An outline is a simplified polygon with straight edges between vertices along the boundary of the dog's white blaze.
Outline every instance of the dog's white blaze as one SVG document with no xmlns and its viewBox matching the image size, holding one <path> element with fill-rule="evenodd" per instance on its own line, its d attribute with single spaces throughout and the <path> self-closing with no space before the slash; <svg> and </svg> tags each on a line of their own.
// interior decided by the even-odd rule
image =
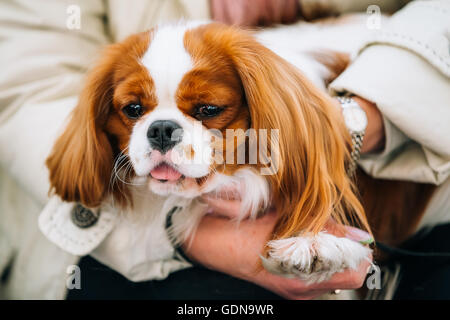
<svg viewBox="0 0 450 320">
<path fill-rule="evenodd" d="M 158 108 L 176 108 L 175 95 L 177 89 L 184 75 L 193 68 L 193 64 L 192 59 L 184 47 L 184 37 L 187 27 L 184 25 L 172 25 L 161 27 L 155 31 L 149 47 L 144 55 L 141 62 L 145 66 L 154 82 L 156 93 L 158 100 Z"/>
</svg>

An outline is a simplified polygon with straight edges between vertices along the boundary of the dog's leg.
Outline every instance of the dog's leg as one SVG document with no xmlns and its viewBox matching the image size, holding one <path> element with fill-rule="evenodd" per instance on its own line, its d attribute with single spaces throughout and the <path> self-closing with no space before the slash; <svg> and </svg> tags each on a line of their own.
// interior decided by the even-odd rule
<svg viewBox="0 0 450 320">
<path fill-rule="evenodd" d="M 287 277 L 296 277 L 306 281 L 308 283 L 315 283 L 327 280 L 334 274 L 341 272 L 348 268 L 355 269 L 359 266 L 363 259 L 368 258 L 371 249 L 358 243 L 350 239 L 337 237 L 327 233 L 321 232 L 315 235 L 310 235 L 306 234 L 301 236 L 277 240 L 273 240 L 268 243 L 269 249 L 267 258 L 262 257 L 263 266 L 270 272 Z"/>
</svg>

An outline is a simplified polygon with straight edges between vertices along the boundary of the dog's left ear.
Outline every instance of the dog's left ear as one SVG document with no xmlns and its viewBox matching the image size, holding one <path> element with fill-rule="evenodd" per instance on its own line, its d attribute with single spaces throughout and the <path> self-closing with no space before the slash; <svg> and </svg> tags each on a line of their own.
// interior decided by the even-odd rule
<svg viewBox="0 0 450 320">
<path fill-rule="evenodd" d="M 255 129 L 279 130 L 278 145 L 278 167 L 276 172 L 268 176 L 274 195 L 275 203 L 280 214 L 279 219 L 274 231 L 274 238 L 284 238 L 298 235 L 301 232 L 320 232 L 331 217 L 343 225 L 352 222 L 369 230 L 363 209 L 353 190 L 351 179 L 347 176 L 346 167 L 349 157 L 350 137 L 345 127 L 340 110 L 335 102 L 323 92 L 313 86 L 310 81 L 303 76 L 299 70 L 256 41 L 250 35 L 234 29 L 234 36 L 230 36 L 227 49 L 241 79 L 251 117 L 251 127 Z M 271 134 L 268 132 L 269 147 Z"/>
<path fill-rule="evenodd" d="M 100 61 L 89 74 L 79 100 L 63 133 L 57 140 L 49 157 L 46 162 L 50 176 L 51 189 L 64 200 L 80 202 L 84 205 L 90 207 L 98 206 L 105 197 L 109 184 L 113 163 L 113 151 L 104 128 L 109 113 L 113 88 L 112 77 L 114 58 L 114 47 L 112 46 L 106 49 L 105 53 Z"/>
<path fill-rule="evenodd" d="M 115 153 L 113 141 L 106 131 L 107 121 L 113 106 L 113 97 L 115 85 L 121 78 L 116 71 L 120 69 L 119 64 L 132 59 L 137 59 L 148 46 L 150 39 L 150 31 L 129 36 L 123 42 L 107 46 L 102 54 L 101 58 L 89 73 L 84 87 L 81 93 L 78 104 L 73 111 L 69 122 L 61 136 L 57 140 L 52 151 L 46 162 L 50 175 L 51 189 L 65 201 L 77 201 L 89 207 L 98 206 L 111 193 L 116 203 L 122 205 L 131 203 L 130 191 L 126 184 L 121 181 L 110 184 L 114 163 Z"/>
</svg>

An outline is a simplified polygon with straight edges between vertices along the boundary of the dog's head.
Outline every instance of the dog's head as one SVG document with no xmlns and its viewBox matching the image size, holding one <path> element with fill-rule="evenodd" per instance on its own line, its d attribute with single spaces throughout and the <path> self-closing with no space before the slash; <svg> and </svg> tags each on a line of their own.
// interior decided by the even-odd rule
<svg viewBox="0 0 450 320">
<path fill-rule="evenodd" d="M 78 201 L 89 207 L 98 206 L 109 194 L 121 205 L 129 203 L 132 184 L 147 184 L 149 191 L 162 195 L 177 194 L 191 198 L 212 190 L 237 178 L 247 181 L 246 194 L 252 194 L 252 202 L 260 204 L 267 200 L 264 184 L 270 188 L 271 199 L 281 212 L 275 234 L 281 238 L 302 230 L 318 231 L 330 216 L 342 222 L 348 213 L 354 213 L 364 223 L 361 207 L 351 188 L 351 184 L 344 167 L 348 157 L 345 129 L 335 106 L 327 96 L 314 86 L 294 67 L 258 42 L 248 32 L 218 24 L 201 25 L 178 25 L 161 27 L 129 37 L 123 42 L 109 46 L 96 67 L 92 70 L 70 121 L 47 161 L 52 189 L 65 201 Z"/>
</svg>

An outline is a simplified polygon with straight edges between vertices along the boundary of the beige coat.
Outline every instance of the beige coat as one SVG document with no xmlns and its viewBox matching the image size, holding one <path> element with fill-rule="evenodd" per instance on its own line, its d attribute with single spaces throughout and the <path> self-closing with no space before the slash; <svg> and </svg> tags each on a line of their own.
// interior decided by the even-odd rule
<svg viewBox="0 0 450 320">
<path fill-rule="evenodd" d="M 50 203 L 47 193 L 49 185 L 44 161 L 67 116 L 75 105 L 84 75 L 103 45 L 122 39 L 129 34 L 147 29 L 158 23 L 181 19 L 209 19 L 208 0 L 133 0 L 132 4 L 128 1 L 71 0 L 63 1 L 18 0 L 0 2 L 0 266 L 0 274 L 10 265 L 10 272 L 7 283 L 0 284 L 0 297 L 58 299 L 64 298 L 66 291 L 67 267 L 77 263 L 81 254 L 90 253 L 96 247 L 82 248 L 64 247 L 60 238 L 52 239 L 48 231 L 45 237 L 38 227 L 38 219 L 43 220 L 65 208 L 71 204 Z M 330 86 L 330 90 L 353 92 L 377 103 L 385 118 L 387 141 L 386 150 L 380 155 L 367 156 L 359 163 L 371 174 L 378 177 L 405 179 L 446 185 L 447 191 L 450 171 L 450 61 L 449 52 L 450 8 L 446 1 L 416 2 L 403 9 L 369 39 L 352 66 Z M 164 278 L 168 273 L 190 266 L 179 260 L 153 271 L 138 275 L 134 280 Z M 81 9 L 81 29 L 68 29 L 77 25 L 70 19 L 74 3 Z M 394 1 L 380 1 L 382 8 L 395 9 Z M 100 247 L 105 246 L 106 233 L 95 242 Z M 336 11 L 336 1 L 321 0 Z M 304 0 L 303 9 L 313 8 L 314 4 Z M 351 9 L 351 3 L 362 3 L 346 0 L 345 9 Z"/>
</svg>

